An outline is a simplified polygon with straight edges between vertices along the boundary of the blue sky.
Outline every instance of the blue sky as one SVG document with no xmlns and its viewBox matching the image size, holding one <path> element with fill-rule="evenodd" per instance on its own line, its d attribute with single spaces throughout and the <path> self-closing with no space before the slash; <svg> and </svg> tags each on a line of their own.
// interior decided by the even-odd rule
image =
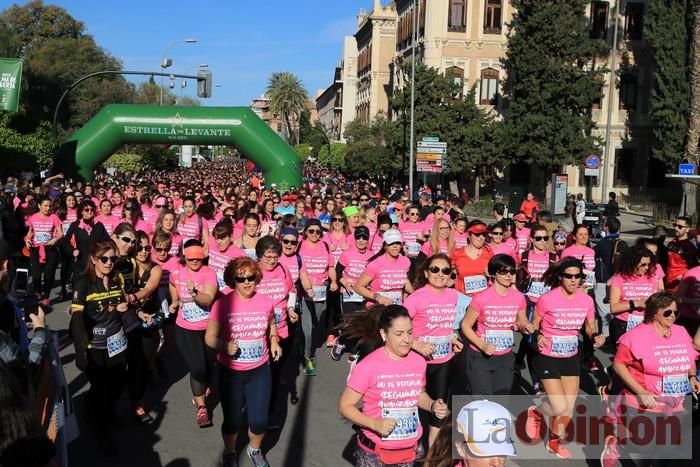
<svg viewBox="0 0 700 467">
<path fill-rule="evenodd" d="M 334 68 L 341 57 L 343 36 L 354 34 L 359 8 L 371 9 L 373 0 L 299 0 L 295 1 L 273 0 L 196 0 L 192 1 L 168 0 L 45 0 L 45 3 L 63 6 L 73 17 L 85 23 L 87 33 L 92 34 L 99 45 L 121 60 L 125 69 L 134 70 L 158 71 L 164 49 L 176 41 L 191 37 L 197 39 L 197 45 L 175 45 L 168 54 L 174 63 L 171 70 L 181 73 L 202 63 L 207 63 L 214 76 L 214 83 L 223 86 L 214 90 L 214 97 L 203 100 L 202 105 L 247 105 L 264 91 L 269 74 L 276 71 L 290 71 L 300 77 L 312 98 L 317 89 L 326 87 L 332 83 Z M 0 10 L 13 3 L 23 3 L 0 0 Z M 185 94 L 193 95 L 193 82 L 185 90 Z"/>
</svg>

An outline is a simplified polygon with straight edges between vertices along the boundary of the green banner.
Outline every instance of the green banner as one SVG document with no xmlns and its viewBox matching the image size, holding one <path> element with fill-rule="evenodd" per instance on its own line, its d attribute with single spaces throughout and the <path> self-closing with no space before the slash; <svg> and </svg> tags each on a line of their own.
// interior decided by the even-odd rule
<svg viewBox="0 0 700 467">
<path fill-rule="evenodd" d="M 13 112 L 17 112 L 19 104 L 19 97 L 21 84 L 22 66 L 22 61 L 19 59 L 14 59 L 0 58 L 0 110 Z"/>
</svg>

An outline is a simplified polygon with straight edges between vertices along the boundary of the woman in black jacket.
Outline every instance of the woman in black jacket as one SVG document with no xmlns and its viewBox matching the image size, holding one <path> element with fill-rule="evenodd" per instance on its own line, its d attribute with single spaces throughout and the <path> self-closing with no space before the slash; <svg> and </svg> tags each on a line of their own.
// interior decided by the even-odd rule
<svg viewBox="0 0 700 467">
<path fill-rule="evenodd" d="M 103 225 L 99 222 L 95 222 L 96 207 L 93 201 L 89 199 L 85 199 L 78 205 L 77 220 L 73 222 L 65 233 L 62 245 L 65 254 L 72 258 L 73 274 L 74 281 L 77 276 L 85 269 L 91 247 L 97 242 L 109 239 L 109 235 Z"/>
</svg>

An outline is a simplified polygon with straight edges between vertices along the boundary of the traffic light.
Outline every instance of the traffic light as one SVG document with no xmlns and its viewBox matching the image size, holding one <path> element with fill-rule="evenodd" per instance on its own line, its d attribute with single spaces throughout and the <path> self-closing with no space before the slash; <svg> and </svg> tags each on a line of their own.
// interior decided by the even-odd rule
<svg viewBox="0 0 700 467">
<path fill-rule="evenodd" d="M 197 74 L 197 96 L 200 98 L 207 98 L 211 97 L 212 93 L 212 72 L 208 70 L 199 70 Z"/>
</svg>

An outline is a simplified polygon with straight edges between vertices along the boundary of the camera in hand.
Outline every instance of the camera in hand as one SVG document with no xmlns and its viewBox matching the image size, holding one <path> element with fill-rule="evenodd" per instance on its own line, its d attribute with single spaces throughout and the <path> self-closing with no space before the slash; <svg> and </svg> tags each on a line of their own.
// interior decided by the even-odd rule
<svg viewBox="0 0 700 467">
<path fill-rule="evenodd" d="M 24 313 L 25 322 L 31 322 L 30 314 L 38 314 L 39 301 L 39 297 L 35 294 L 26 295 L 20 300 L 19 305 L 22 309 Z"/>
</svg>

